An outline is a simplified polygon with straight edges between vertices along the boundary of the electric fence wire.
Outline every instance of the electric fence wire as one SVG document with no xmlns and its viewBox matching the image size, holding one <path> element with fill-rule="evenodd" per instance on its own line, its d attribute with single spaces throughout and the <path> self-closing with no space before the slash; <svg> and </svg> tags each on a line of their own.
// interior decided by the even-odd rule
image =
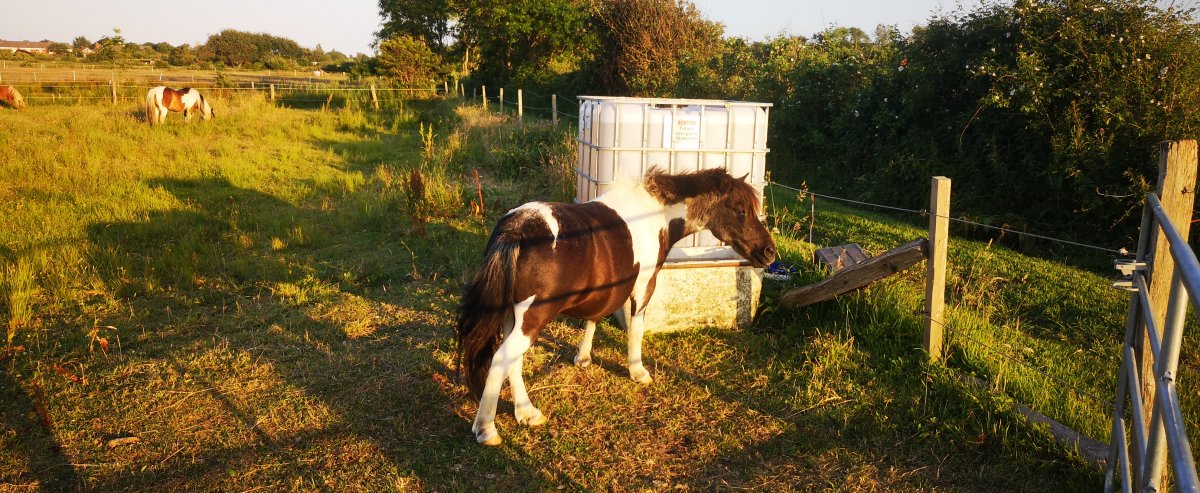
<svg viewBox="0 0 1200 493">
<path fill-rule="evenodd" d="M 991 230 L 1022 236 L 1036 238 L 1048 241 L 1101 251 L 1130 257 L 1134 253 L 1125 248 L 1115 249 L 1042 235 L 986 224 L 948 216 L 939 216 L 958 223 L 971 225 Z M 803 190 L 776 182 L 771 182 L 771 185 L 776 186 L 802 194 L 810 194 L 817 197 L 882 209 L 917 214 L 923 216 L 929 216 L 928 210 L 916 210 L 861 201 Z"/>
</svg>

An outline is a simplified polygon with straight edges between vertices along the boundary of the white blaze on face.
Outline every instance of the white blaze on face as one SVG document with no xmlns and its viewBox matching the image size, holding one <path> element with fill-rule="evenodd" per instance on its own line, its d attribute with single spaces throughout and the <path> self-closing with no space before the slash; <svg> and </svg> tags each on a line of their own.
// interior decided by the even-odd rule
<svg viewBox="0 0 1200 493">
<path fill-rule="evenodd" d="M 540 202 L 529 202 L 509 211 L 509 214 L 523 210 L 529 210 L 538 214 L 550 231 L 553 238 L 551 246 L 552 249 L 556 248 L 557 238 L 559 234 L 560 226 L 553 214 L 553 210 L 548 204 Z"/>
</svg>

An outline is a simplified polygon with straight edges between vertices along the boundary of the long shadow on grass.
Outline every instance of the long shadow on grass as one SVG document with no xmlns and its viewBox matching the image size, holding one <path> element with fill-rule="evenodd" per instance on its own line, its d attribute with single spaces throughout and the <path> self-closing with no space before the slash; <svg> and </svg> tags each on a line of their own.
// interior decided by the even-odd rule
<svg viewBox="0 0 1200 493">
<path fill-rule="evenodd" d="M 332 217 L 335 212 L 297 207 L 259 192 L 238 187 L 221 178 L 189 180 L 161 180 L 150 183 L 174 194 L 190 210 L 155 212 L 143 221 L 96 224 L 89 228 L 95 265 L 107 281 L 142 315 L 128 322 L 156 336 L 125 346 L 143 358 L 163 362 L 188 378 L 185 388 L 173 389 L 193 400 L 169 399 L 148 414 L 164 413 L 153 436 L 173 437 L 170 444 L 146 444 L 159 450 L 139 469 L 93 481 L 96 490 L 195 489 L 258 486 L 339 490 L 360 483 L 364 489 L 405 489 L 405 484 L 380 485 L 378 476 L 414 480 L 427 489 L 474 490 L 483 485 L 504 490 L 548 489 L 570 481 L 541 471 L 512 451 L 485 449 L 474 444 L 468 424 L 454 412 L 466 395 L 436 354 L 451 352 L 449 307 L 434 285 L 401 278 L 371 280 L 376 290 L 352 282 L 330 292 L 314 289 L 308 302 L 280 287 L 337 286 L 365 255 L 387 254 L 347 250 L 340 244 L 396 239 L 379 224 L 370 232 Z M 268 239 L 286 236 L 291 220 L 325 229 L 326 244 L 275 250 Z M 174 428 L 199 411 L 218 414 L 213 428 L 234 438 L 215 441 Z M 272 425 L 276 415 L 317 415 L 298 424 Z M 243 391 L 245 380 L 273 376 L 282 381 Z M 338 307 L 367 299 L 363 311 L 339 317 Z M 256 377 L 238 374 L 266 367 L 271 375 Z M 419 255 L 432 255 L 439 245 L 431 241 Z M 242 360 L 256 363 L 240 371 L 233 368 Z M 214 357 L 226 371 L 207 369 Z"/>
<path fill-rule="evenodd" d="M 805 387 L 805 379 L 832 379 L 815 385 L 829 396 L 799 410 L 790 400 L 794 393 L 769 389 L 758 390 L 734 368 L 726 368 L 718 378 L 704 378 L 687 371 L 660 366 L 658 370 L 690 387 L 707 388 L 717 399 L 739 403 L 763 417 L 781 424 L 779 435 L 727 451 L 694 468 L 692 485 L 705 489 L 735 488 L 790 476 L 793 489 L 873 489 L 881 486 L 923 489 L 944 487 L 987 490 L 1028 489 L 1047 485 L 1037 478 L 1054 478 L 1054 489 L 1070 484 L 1095 486 L 1096 477 L 1084 474 L 1051 451 L 1013 453 L 1011 439 L 1027 443 L 1038 440 L 1019 427 L 1006 432 L 1026 437 L 993 436 L 991 413 L 997 411 L 923 366 L 916 327 L 894 327 L 892 331 L 822 334 L 819 328 L 851 311 L 849 321 L 854 326 L 870 326 L 861 319 L 882 308 L 852 303 L 814 308 L 815 316 L 803 317 L 772 315 L 759 323 L 782 328 L 739 333 L 714 331 L 711 335 L 740 352 L 739 364 L 760 368 L 772 384 Z M 801 374 L 791 376 L 767 369 L 769 362 L 790 361 Z M 839 368 L 828 375 L 824 372 L 831 367 Z"/>
<path fill-rule="evenodd" d="M 843 318 L 842 310 L 851 310 L 853 326 L 870 326 L 860 322 L 882 308 L 858 305 L 845 306 L 832 304 L 803 317 L 776 314 L 760 319 L 760 326 L 782 328 L 652 336 L 645 354 L 656 380 L 652 386 L 669 386 L 667 391 L 647 387 L 633 403 L 620 405 L 637 422 L 626 430 L 661 429 L 648 441 L 612 445 L 619 449 L 635 447 L 655 457 L 661 472 L 651 476 L 634 474 L 620 479 L 630 490 L 657 489 L 673 483 L 702 491 L 749 489 L 834 490 L 946 488 L 972 490 L 1062 488 L 1070 484 L 1093 486 L 1097 477 L 1066 462 L 1056 450 L 1024 452 L 1013 448 L 1040 440 L 1019 427 L 1005 427 L 996 435 L 993 413 L 1004 412 L 923 366 L 916 326 L 880 332 L 822 334 L 819 327 Z M 565 341 L 549 336 L 541 344 L 558 357 L 527 380 L 533 385 L 574 356 L 575 331 Z M 597 332 L 597 347 L 624 347 L 622 333 Z M 705 356 L 704 342 L 713 342 L 717 348 L 732 348 L 733 355 L 712 360 Z M 629 384 L 622 365 L 599 361 L 611 378 Z M 797 405 L 797 395 L 812 385 L 812 405 Z M 721 444 L 713 455 L 694 452 L 714 446 L 714 439 Z M 687 426 L 680 427 L 675 409 L 681 409 Z M 606 420 L 599 428 L 610 429 L 618 420 Z M 549 426 L 573 427 L 553 419 Z M 583 417 L 595 412 L 584 409 L 577 413 Z M 719 416 L 733 412 L 725 424 Z"/>
<path fill-rule="evenodd" d="M 62 447 L 53 434 L 53 423 L 49 422 L 45 396 L 29 396 L 7 370 L 0 372 L 0 429 L 7 432 L 0 442 L 7 448 L 14 445 L 25 454 L 29 476 L 9 476 L 18 471 L 8 471 L 0 475 L 7 482 L 36 482 L 42 490 L 64 491 L 76 489 L 81 485 L 69 458 L 63 452 Z"/>
</svg>

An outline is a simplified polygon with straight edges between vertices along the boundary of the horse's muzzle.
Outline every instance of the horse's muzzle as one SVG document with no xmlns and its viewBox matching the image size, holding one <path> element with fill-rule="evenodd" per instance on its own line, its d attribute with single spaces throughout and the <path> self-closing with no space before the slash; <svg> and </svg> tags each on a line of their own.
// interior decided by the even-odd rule
<svg viewBox="0 0 1200 493">
<path fill-rule="evenodd" d="M 760 268 L 764 268 L 770 265 L 775 259 L 777 255 L 777 249 L 773 242 L 768 242 L 768 244 L 756 249 L 745 243 L 737 243 L 733 244 L 735 250 L 747 260 L 750 262 L 753 267 Z"/>
<path fill-rule="evenodd" d="M 764 268 L 773 263 L 777 255 L 777 251 L 774 244 L 770 244 L 754 252 L 751 259 L 749 259 L 754 267 L 759 268 Z"/>
</svg>

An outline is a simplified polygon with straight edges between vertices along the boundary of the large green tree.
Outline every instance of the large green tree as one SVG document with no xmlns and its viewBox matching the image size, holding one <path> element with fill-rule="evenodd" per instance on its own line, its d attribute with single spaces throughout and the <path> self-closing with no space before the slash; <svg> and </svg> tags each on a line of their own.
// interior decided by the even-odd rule
<svg viewBox="0 0 1200 493">
<path fill-rule="evenodd" d="M 521 83 L 528 84 L 547 84 L 557 77 L 578 71 L 584 59 L 590 57 L 594 43 L 593 31 L 589 27 L 591 19 L 591 2 L 587 0 L 513 0 L 501 2 L 493 0 L 458 0 L 456 4 L 458 24 L 457 38 L 476 59 L 476 79 L 493 84 Z"/>
<path fill-rule="evenodd" d="M 219 62 L 229 66 L 239 67 L 253 63 L 264 63 L 268 60 L 286 59 L 296 63 L 307 64 L 311 51 L 302 47 L 293 40 L 264 33 L 251 33 L 231 29 L 227 29 L 209 37 L 203 49 L 211 57 L 211 61 Z"/>
<path fill-rule="evenodd" d="M 92 48 L 92 43 L 87 37 L 83 36 L 78 36 L 73 39 L 72 46 L 75 50 L 81 50 L 85 48 Z"/>
<path fill-rule="evenodd" d="M 394 80 L 402 86 L 420 86 L 429 84 L 439 78 L 442 70 L 442 60 L 423 40 L 407 35 L 397 35 L 379 43 L 378 69 L 381 74 Z"/>
<path fill-rule="evenodd" d="M 685 0 L 608 0 L 600 3 L 594 18 L 598 26 L 599 46 L 589 70 L 603 92 L 619 95 L 662 96 L 676 95 L 681 85 L 680 74 L 696 74 L 718 54 L 722 43 L 723 26 L 704 18 L 694 4 Z"/>
<path fill-rule="evenodd" d="M 450 0 L 379 0 L 380 15 L 384 19 L 381 28 L 375 35 L 378 43 L 402 34 L 422 41 L 433 51 L 442 56 L 446 51 L 447 38 L 452 35 L 451 24 L 454 14 Z"/>
</svg>

